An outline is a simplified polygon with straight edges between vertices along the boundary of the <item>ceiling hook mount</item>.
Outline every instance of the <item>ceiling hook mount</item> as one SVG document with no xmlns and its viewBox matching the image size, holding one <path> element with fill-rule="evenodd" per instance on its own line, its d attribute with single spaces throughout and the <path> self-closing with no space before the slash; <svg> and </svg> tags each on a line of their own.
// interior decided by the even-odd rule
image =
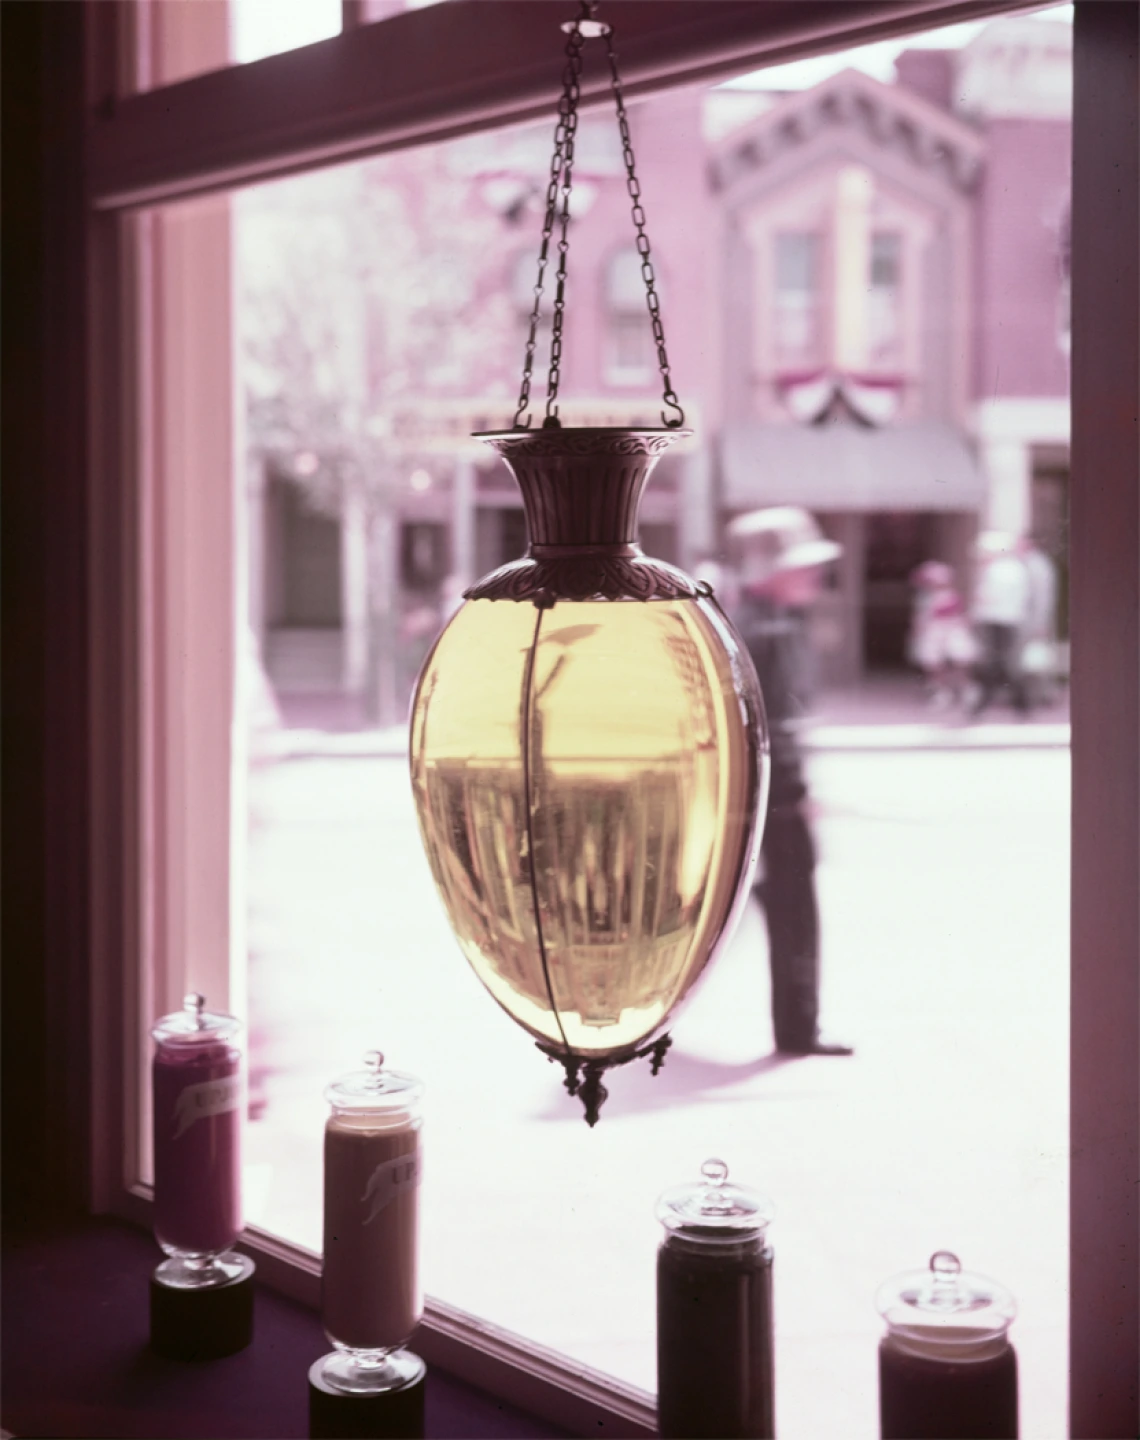
<svg viewBox="0 0 1140 1440">
<path fill-rule="evenodd" d="M 576 31 L 584 38 L 597 38 L 611 33 L 611 28 L 606 22 L 597 20 L 598 0 L 579 0 L 580 10 L 576 19 L 562 23 L 560 27 L 566 35 Z"/>
</svg>

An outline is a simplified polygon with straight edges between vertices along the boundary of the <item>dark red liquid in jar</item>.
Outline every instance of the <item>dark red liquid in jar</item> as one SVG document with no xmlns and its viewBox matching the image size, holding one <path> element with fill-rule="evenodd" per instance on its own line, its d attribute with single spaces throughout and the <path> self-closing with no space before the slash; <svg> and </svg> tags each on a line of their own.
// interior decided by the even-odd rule
<svg viewBox="0 0 1140 1440">
<path fill-rule="evenodd" d="M 882 1341 L 879 1349 L 881 1440 L 1016 1440 L 1018 1428 L 1017 1366 L 1015 1350 L 1008 1344 L 996 1354 L 977 1360 L 943 1360 L 902 1351 L 889 1337 Z"/>
<path fill-rule="evenodd" d="M 197 1253 L 222 1252 L 232 1245 L 242 1229 L 240 1155 L 242 1086 L 240 1052 L 221 1041 L 197 1046 L 159 1046 L 153 1065 L 155 1196 L 155 1231 L 159 1241 L 183 1251 Z"/>
<path fill-rule="evenodd" d="M 660 1436 L 676 1440 L 749 1440 L 774 1436 L 773 1336 L 772 1331 L 772 1251 L 760 1240 L 697 1248 L 671 1237 L 659 1248 L 657 1274 L 658 1418 Z"/>
</svg>

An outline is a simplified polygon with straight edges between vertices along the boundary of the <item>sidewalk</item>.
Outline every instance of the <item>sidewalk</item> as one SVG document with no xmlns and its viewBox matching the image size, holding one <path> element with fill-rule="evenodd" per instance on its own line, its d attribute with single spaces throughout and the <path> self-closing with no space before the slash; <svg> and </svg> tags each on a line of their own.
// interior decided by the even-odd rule
<svg viewBox="0 0 1140 1440">
<path fill-rule="evenodd" d="M 1055 703 L 1022 719 L 1006 706 L 995 706 L 975 721 L 958 712 L 935 712 L 928 706 L 917 677 L 893 675 L 869 679 L 856 689 L 821 694 L 816 713 L 805 722 L 804 746 L 817 751 L 936 750 L 991 750 L 1031 748 L 1067 748 L 1070 742 L 1068 695 L 1064 692 Z M 331 758 L 398 758 L 407 754 L 407 726 L 356 729 L 358 704 L 346 696 L 310 695 L 280 697 L 283 727 L 261 738 L 262 753 L 274 759 Z"/>
<path fill-rule="evenodd" d="M 961 749 L 1068 748 L 1070 741 L 1068 693 L 1063 690 L 1056 701 L 1021 718 L 1008 705 L 991 706 L 979 719 L 971 719 L 960 711 L 940 712 L 931 708 L 915 675 L 873 676 L 858 688 L 822 695 L 804 739 L 809 748 L 821 750 Z"/>
</svg>

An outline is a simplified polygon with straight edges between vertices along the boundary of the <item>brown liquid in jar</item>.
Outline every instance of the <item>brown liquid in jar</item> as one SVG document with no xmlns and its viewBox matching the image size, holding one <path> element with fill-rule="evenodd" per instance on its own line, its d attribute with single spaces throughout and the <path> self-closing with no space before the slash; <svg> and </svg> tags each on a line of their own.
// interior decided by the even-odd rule
<svg viewBox="0 0 1140 1440">
<path fill-rule="evenodd" d="M 769 1440 L 774 1434 L 774 1377 L 772 1311 L 772 1251 L 760 1237 L 733 1243 L 700 1244 L 670 1236 L 658 1250 L 657 1282 L 658 1418 L 660 1435 L 671 1440 L 754 1440 Z"/>
<path fill-rule="evenodd" d="M 888 1337 L 881 1342 L 879 1351 L 881 1440 L 1016 1440 L 1018 1428 L 1017 1365 L 1014 1348 L 1007 1344 L 997 1353 L 978 1360 L 948 1360 L 910 1353 Z"/>
</svg>

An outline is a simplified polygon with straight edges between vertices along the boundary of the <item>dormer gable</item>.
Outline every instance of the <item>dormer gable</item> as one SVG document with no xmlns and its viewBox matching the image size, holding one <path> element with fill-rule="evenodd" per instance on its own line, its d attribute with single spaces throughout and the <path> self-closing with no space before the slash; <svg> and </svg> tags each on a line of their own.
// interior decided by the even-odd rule
<svg viewBox="0 0 1140 1440">
<path fill-rule="evenodd" d="M 921 169 L 939 174 L 956 192 L 969 193 L 977 182 L 985 146 L 984 138 L 969 125 L 901 87 L 888 85 L 850 67 L 810 89 L 785 96 L 769 109 L 728 134 L 712 148 L 709 165 L 713 191 L 723 192 L 828 131 L 854 130 L 878 147 L 902 156 Z"/>
</svg>

